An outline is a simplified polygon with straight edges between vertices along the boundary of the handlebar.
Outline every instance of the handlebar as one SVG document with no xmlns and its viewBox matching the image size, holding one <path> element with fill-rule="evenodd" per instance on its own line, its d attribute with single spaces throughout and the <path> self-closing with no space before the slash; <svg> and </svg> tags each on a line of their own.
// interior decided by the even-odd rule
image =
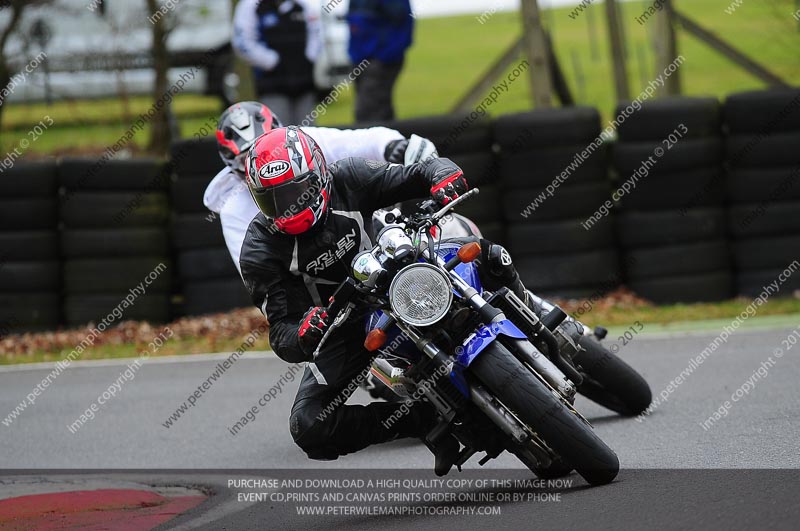
<svg viewBox="0 0 800 531">
<path fill-rule="evenodd" d="M 460 196 L 443 207 L 437 212 L 433 214 L 431 219 L 438 221 L 444 217 L 448 212 L 464 201 L 474 196 L 477 196 L 480 192 L 478 188 L 473 188 L 473 189 Z"/>
<path fill-rule="evenodd" d="M 327 307 L 328 314 L 336 317 L 351 301 L 353 294 L 357 291 L 356 288 L 355 281 L 349 277 L 344 281 L 342 282 L 332 296 Z"/>
<path fill-rule="evenodd" d="M 466 200 L 478 195 L 480 192 L 478 187 L 473 189 L 455 199 L 443 207 L 439 210 L 427 215 L 415 214 L 416 218 L 412 220 L 417 222 L 410 224 L 417 228 L 434 226 L 452 210 Z M 432 211 L 438 203 L 430 199 L 421 203 L 420 208 L 424 211 Z"/>
<path fill-rule="evenodd" d="M 329 337 L 348 317 L 354 306 L 352 299 L 357 290 L 355 281 L 349 277 L 341 283 L 330 299 L 327 308 L 327 313 L 335 318 L 319 342 L 312 356 L 316 358 L 322 347 L 327 341 Z"/>
</svg>

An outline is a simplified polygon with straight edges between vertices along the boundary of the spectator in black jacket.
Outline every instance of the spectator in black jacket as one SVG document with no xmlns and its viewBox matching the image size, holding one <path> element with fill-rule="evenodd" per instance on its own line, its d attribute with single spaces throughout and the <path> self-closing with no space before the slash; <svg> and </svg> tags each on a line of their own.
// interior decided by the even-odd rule
<svg viewBox="0 0 800 531">
<path fill-rule="evenodd" d="M 254 68 L 257 97 L 285 122 L 312 125 L 311 112 L 316 104 L 313 64 L 318 56 L 322 45 L 320 23 L 317 11 L 313 9 L 309 0 L 240 0 L 235 12 L 232 44 L 236 53 Z"/>
</svg>

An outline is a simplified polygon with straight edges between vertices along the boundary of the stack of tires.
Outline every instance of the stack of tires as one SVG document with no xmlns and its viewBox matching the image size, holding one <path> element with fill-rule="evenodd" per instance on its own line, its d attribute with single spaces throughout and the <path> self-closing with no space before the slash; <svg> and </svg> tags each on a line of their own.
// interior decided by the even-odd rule
<svg viewBox="0 0 800 531">
<path fill-rule="evenodd" d="M 485 238 L 495 241 L 504 241 L 505 237 L 499 200 L 500 190 L 498 185 L 495 156 L 493 152 L 492 123 L 476 114 L 472 115 L 448 115 L 402 120 L 390 125 L 407 137 L 415 134 L 429 139 L 436 145 L 440 156 L 449 158 L 461 167 L 471 187 L 480 187 L 480 195 L 458 207 L 457 212 L 468 217 L 478 225 Z"/>
<path fill-rule="evenodd" d="M 57 184 L 56 163 L 52 161 L 31 163 L 17 162 L 13 166 L 0 172 L 0 333 L 50 329 L 54 328 L 60 323 L 60 288 L 61 284 L 57 224 Z"/>
<path fill-rule="evenodd" d="M 656 303 L 692 302 L 721 300 L 732 296 L 732 278 L 730 254 L 726 239 L 724 203 L 724 175 L 722 171 L 721 107 L 716 98 L 667 98 L 646 103 L 618 127 L 619 140 L 614 149 L 613 164 L 621 186 L 636 174 L 640 177 L 630 191 L 621 197 L 622 210 L 616 221 L 618 238 L 622 249 L 627 284 L 637 294 Z M 618 107 L 618 116 L 625 107 Z"/>
<path fill-rule="evenodd" d="M 507 243 L 523 281 L 531 289 L 546 297 L 586 298 L 599 290 L 609 290 L 620 282 L 618 259 L 610 217 L 603 218 L 588 229 L 583 224 L 609 197 L 607 146 L 599 140 L 601 131 L 600 118 L 596 110 L 588 107 L 575 107 L 567 109 L 540 110 L 500 117 L 495 124 L 495 139 L 499 147 L 499 172 L 502 191 L 499 204 L 507 221 Z"/>
<path fill-rule="evenodd" d="M 61 249 L 63 257 L 64 321 L 71 326 L 100 322 L 118 307 L 122 314 L 106 320 L 107 324 L 123 320 L 145 320 L 153 322 L 167 322 L 170 317 L 170 297 L 173 271 L 171 265 L 166 224 L 169 217 L 168 187 L 169 179 L 163 163 L 153 159 L 140 159 L 125 161 L 114 161 L 87 159 L 65 159 L 60 163 L 58 173 L 61 186 L 60 217 L 63 227 L 61 234 Z"/>
<path fill-rule="evenodd" d="M 727 135 L 725 140 L 727 173 L 726 188 L 730 204 L 728 210 L 728 226 L 733 248 L 737 293 L 752 296 L 760 293 L 764 286 L 776 280 L 781 272 L 795 260 L 800 260 L 800 89 L 750 92 L 730 96 L 725 102 L 724 115 Z M 800 289 L 800 274 L 788 278 L 781 291 Z"/>
<path fill-rule="evenodd" d="M 174 172 L 171 188 L 173 215 L 171 222 L 172 240 L 175 254 L 180 297 L 176 311 L 179 315 L 200 315 L 221 312 L 236 308 L 251 306 L 250 298 L 227 250 L 223 237 L 219 217 L 207 210 L 202 201 L 205 189 L 213 178 L 224 166 L 219 156 L 214 138 L 201 140 L 183 140 L 175 142 L 172 147 L 172 160 Z"/>
</svg>

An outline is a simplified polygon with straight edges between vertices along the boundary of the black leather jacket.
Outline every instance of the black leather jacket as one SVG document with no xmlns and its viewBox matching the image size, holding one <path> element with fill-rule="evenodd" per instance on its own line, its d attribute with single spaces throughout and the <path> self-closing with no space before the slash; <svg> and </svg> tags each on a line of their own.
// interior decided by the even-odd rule
<svg viewBox="0 0 800 531">
<path fill-rule="evenodd" d="M 429 162 L 404 166 L 350 157 L 330 165 L 332 192 L 326 218 L 310 231 L 296 237 L 271 231 L 271 223 L 261 212 L 253 219 L 245 236 L 240 257 L 241 272 L 254 304 L 264 313 L 270 324 L 270 345 L 281 359 L 290 362 L 308 361 L 298 343 L 297 332 L 302 315 L 312 306 L 325 306 L 336 288 L 350 273 L 352 260 L 359 251 L 372 249 L 371 218 L 374 211 L 389 204 L 429 196 L 432 181 L 455 174 L 460 169 L 449 159 L 436 159 Z M 332 336 L 340 335 L 349 328 L 344 328 Z"/>
<path fill-rule="evenodd" d="M 295 94 L 314 90 L 313 65 L 305 55 L 308 32 L 304 10 L 301 4 L 295 1 L 289 3 L 273 0 L 267 1 L 261 0 L 253 16 L 258 16 L 261 38 L 263 43 L 280 54 L 280 61 L 273 71 L 256 70 L 256 86 L 258 94 L 278 93 L 283 94 Z M 263 21 L 274 19 L 274 25 L 266 27 Z M 291 6 L 289 12 L 283 9 L 284 4 Z"/>
</svg>

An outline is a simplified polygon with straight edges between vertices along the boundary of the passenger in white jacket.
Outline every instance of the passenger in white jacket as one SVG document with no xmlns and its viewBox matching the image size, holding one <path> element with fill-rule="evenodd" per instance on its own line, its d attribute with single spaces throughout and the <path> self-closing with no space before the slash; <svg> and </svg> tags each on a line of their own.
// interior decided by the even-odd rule
<svg viewBox="0 0 800 531">
<path fill-rule="evenodd" d="M 245 181 L 244 161 L 246 154 L 257 138 L 282 124 L 269 108 L 259 102 L 242 102 L 229 107 L 221 116 L 216 133 L 220 154 L 227 167 L 215 176 L 205 191 L 204 200 L 205 206 L 220 216 L 224 238 L 235 265 L 239 269 L 239 257 L 247 228 L 259 211 L 251 196 Z M 429 141 L 416 135 L 407 140 L 397 131 L 384 127 L 374 127 L 366 129 L 344 130 L 320 127 L 308 127 L 302 129 L 317 141 L 326 159 L 331 162 L 350 157 L 356 157 L 402 164 L 410 164 L 437 156 L 435 146 Z"/>
</svg>

